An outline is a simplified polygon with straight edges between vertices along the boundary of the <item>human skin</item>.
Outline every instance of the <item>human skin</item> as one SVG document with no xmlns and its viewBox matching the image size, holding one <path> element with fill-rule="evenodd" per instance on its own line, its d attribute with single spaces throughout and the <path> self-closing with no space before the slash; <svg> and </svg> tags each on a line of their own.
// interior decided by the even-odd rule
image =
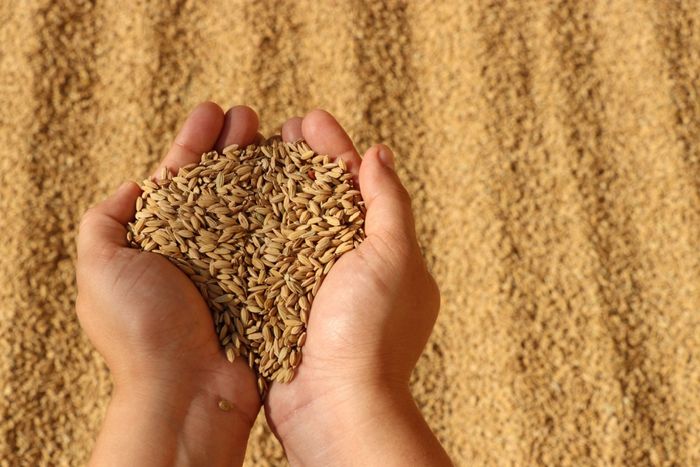
<svg viewBox="0 0 700 467">
<path fill-rule="evenodd" d="M 135 201 L 141 191 L 136 184 L 127 181 L 111 197 L 89 210 L 83 217 L 79 230 L 77 272 L 78 295 L 76 308 L 81 325 L 110 368 L 114 384 L 113 395 L 92 455 L 91 464 L 96 466 L 225 465 L 242 465 L 250 429 L 260 407 L 254 375 L 243 361 L 229 363 L 221 351 L 208 308 L 197 289 L 182 272 L 162 256 L 129 248 L 126 243 L 126 224 L 134 217 Z M 233 107 L 225 115 L 218 105 L 207 102 L 196 107 L 186 121 L 156 173 L 164 166 L 174 173 L 179 167 L 199 160 L 202 152 L 232 144 L 249 145 L 257 136 L 258 116 L 248 107 Z M 231 403 L 230 411 L 220 411 L 218 404 L 222 399 Z"/>
<path fill-rule="evenodd" d="M 361 158 L 347 134 L 332 115 L 317 109 L 304 117 L 295 117 L 285 123 L 281 132 L 285 141 L 305 140 L 315 152 L 342 158 L 355 175 L 367 208 L 365 223 L 366 238 L 358 248 L 342 256 L 330 271 L 312 304 L 302 362 L 291 384 L 273 384 L 265 404 L 267 420 L 283 445 L 291 465 L 316 466 L 352 465 L 371 466 L 448 466 L 451 462 L 422 416 L 409 391 L 409 377 L 429 337 L 439 309 L 439 291 L 423 260 L 417 241 L 409 196 L 394 170 L 394 155 L 386 145 L 372 146 Z"/>
<path fill-rule="evenodd" d="M 343 158 L 358 181 L 367 207 L 365 226 L 367 240 L 338 260 L 322 285 L 312 307 L 302 363 L 294 380 L 288 385 L 272 384 L 265 406 L 267 420 L 284 447 L 291 465 L 452 465 L 411 398 L 407 380 L 429 336 L 439 308 L 439 292 L 422 259 L 416 239 L 409 197 L 395 173 L 393 153 L 384 145 L 372 146 L 361 160 L 347 134 L 330 114 L 316 109 L 303 118 L 291 118 L 282 129 L 286 141 L 303 138 L 317 152 Z M 81 223 L 78 245 L 78 316 L 86 333 L 108 364 L 114 381 L 114 393 L 91 459 L 94 465 L 241 465 L 252 421 L 260 408 L 254 377 L 242 360 L 229 364 L 220 349 L 206 304 L 187 277 L 161 256 L 127 248 L 125 224 L 133 218 L 135 199 L 141 192 L 133 182 L 122 185 L 112 197 L 88 211 Z M 178 167 L 198 161 L 202 152 L 236 143 L 243 146 L 259 138 L 257 115 L 248 107 L 235 107 L 225 114 L 213 103 L 203 103 L 192 112 L 161 165 L 174 172 Z M 231 401 L 232 411 L 220 411 L 218 401 Z"/>
</svg>

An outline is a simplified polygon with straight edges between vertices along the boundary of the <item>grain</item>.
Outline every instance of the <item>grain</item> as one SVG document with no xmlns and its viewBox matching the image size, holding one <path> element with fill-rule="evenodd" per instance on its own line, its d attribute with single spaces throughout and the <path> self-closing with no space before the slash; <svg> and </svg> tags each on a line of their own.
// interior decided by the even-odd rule
<svg viewBox="0 0 700 467">
<path fill-rule="evenodd" d="M 192 280 L 208 303 L 214 319 L 215 331 L 229 361 L 242 357 L 257 374 L 260 393 L 264 395 L 270 382 L 286 383 L 292 380 L 301 360 L 309 312 L 320 284 L 340 256 L 352 250 L 364 237 L 364 208 L 359 191 L 354 189 L 352 177 L 343 163 L 315 153 L 303 141 L 292 144 L 273 139 L 260 146 L 229 147 L 220 152 L 203 153 L 200 163 L 181 168 L 175 176 L 163 170 L 158 180 L 146 180 L 142 185 L 143 192 L 136 202 L 135 220 L 128 225 L 127 237 L 131 246 L 166 256 Z"/>
<path fill-rule="evenodd" d="M 237 2 L 238 8 L 212 8 L 208 2 L 98 2 L 38 0 L 0 3 L 0 33 L 3 39 L 0 93 L 5 119 L 0 127 L 2 173 L 0 267 L 0 377 L 6 394 L 0 400 L 0 465 L 86 465 L 113 388 L 106 367 L 75 319 L 74 238 L 82 211 L 108 196 L 117 185 L 154 165 L 189 110 L 206 96 L 226 105 L 247 102 L 264 111 L 262 133 L 315 105 L 331 110 L 362 148 L 383 140 L 396 150 L 400 174 L 410 193 L 427 262 L 442 289 L 443 305 L 430 342 L 413 374 L 411 388 L 428 422 L 458 465 L 700 465 L 700 286 L 700 92 L 700 9 L 695 2 L 578 2 L 468 1 L 424 2 L 318 2 Z M 251 434 L 245 466 L 286 465 L 282 449 L 260 416 Z"/>
<path fill-rule="evenodd" d="M 232 410 L 233 406 L 233 405 L 230 401 L 223 399 L 221 399 L 218 403 L 218 408 L 222 411 L 227 412 Z"/>
</svg>

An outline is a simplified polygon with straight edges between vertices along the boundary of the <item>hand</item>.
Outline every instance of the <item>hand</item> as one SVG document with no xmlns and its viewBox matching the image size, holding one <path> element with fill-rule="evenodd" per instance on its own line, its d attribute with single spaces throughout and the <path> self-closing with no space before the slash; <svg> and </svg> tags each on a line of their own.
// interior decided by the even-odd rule
<svg viewBox="0 0 700 467">
<path fill-rule="evenodd" d="M 430 334 L 439 309 L 439 292 L 423 261 L 416 238 L 409 197 L 394 170 L 393 154 L 386 146 L 378 145 L 369 149 L 361 160 L 348 135 L 330 114 L 316 109 L 305 117 L 289 119 L 283 127 L 283 140 L 292 141 L 304 138 L 315 152 L 342 158 L 356 176 L 367 208 L 365 223 L 366 239 L 359 247 L 341 257 L 325 279 L 312 305 L 302 362 L 291 384 L 272 384 L 266 404 L 267 419 L 284 446 L 291 463 L 303 465 L 449 465 L 450 461 L 430 431 L 412 400 L 408 387 L 409 377 Z"/>
<path fill-rule="evenodd" d="M 194 462 L 198 460 L 207 465 L 242 463 L 249 430 L 261 406 L 253 373 L 242 360 L 229 364 L 220 348 L 208 307 L 196 288 L 178 268 L 160 255 L 129 248 L 126 242 L 126 223 L 133 219 L 136 199 L 141 193 L 137 184 L 126 182 L 112 196 L 88 211 L 81 222 L 78 243 L 77 281 L 78 285 L 77 312 L 81 325 L 110 368 L 114 382 L 114 394 L 103 429 L 93 455 L 93 462 L 103 465 L 118 461 L 124 464 L 171 465 L 179 461 Z M 202 103 L 192 111 L 156 174 L 164 167 L 174 173 L 183 165 L 199 161 L 201 154 L 214 148 L 221 149 L 230 144 L 248 145 L 257 138 L 258 116 L 248 107 L 234 107 L 225 115 L 215 103 Z M 233 404 L 229 412 L 220 410 L 218 404 L 223 399 Z"/>
</svg>

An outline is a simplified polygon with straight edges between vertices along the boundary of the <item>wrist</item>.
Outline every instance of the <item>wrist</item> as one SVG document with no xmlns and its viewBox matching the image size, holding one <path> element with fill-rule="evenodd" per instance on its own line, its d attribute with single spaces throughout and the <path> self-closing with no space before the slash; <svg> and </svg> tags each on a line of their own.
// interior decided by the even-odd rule
<svg viewBox="0 0 700 467">
<path fill-rule="evenodd" d="M 113 399 L 127 400 L 133 403 L 148 401 L 154 406 L 162 409 L 163 413 L 182 414 L 182 423 L 198 416 L 228 414 L 219 429 L 225 429 L 232 425 L 245 425 L 252 426 L 260 407 L 260 401 L 254 381 L 247 366 L 241 362 L 232 363 L 224 362 L 223 368 L 215 369 L 210 368 L 193 371 L 186 371 L 180 368 L 125 375 L 113 373 L 114 384 Z"/>
<path fill-rule="evenodd" d="M 116 459 L 120 465 L 128 465 L 127 459 L 138 465 L 233 465 L 241 465 L 250 430 L 255 416 L 249 401 L 242 400 L 240 387 L 232 387 L 231 377 L 208 375 L 206 379 L 175 374 L 175 377 L 116 378 L 113 394 L 98 442 L 93 453 L 93 462 L 97 465 L 111 465 Z M 253 401 L 253 408 L 259 408 L 259 401 Z"/>
<path fill-rule="evenodd" d="M 277 428 L 277 432 L 285 448 L 290 464 L 310 466 L 319 465 L 337 465 L 339 459 L 352 459 L 342 464 L 373 465 L 449 465 L 449 460 L 427 425 L 414 402 L 407 385 L 365 384 L 357 386 L 351 385 L 343 386 L 314 398 L 312 402 L 283 421 Z"/>
</svg>

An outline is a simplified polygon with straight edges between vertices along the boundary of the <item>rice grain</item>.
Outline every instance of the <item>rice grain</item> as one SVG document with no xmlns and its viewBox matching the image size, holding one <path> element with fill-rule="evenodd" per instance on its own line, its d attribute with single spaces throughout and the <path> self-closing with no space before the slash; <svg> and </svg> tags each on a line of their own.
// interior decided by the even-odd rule
<svg viewBox="0 0 700 467">
<path fill-rule="evenodd" d="M 228 360 L 232 362 L 241 355 L 258 376 L 258 388 L 263 397 L 271 381 L 283 383 L 291 381 L 301 360 L 309 312 L 322 281 L 340 256 L 356 247 L 364 238 L 364 205 L 344 162 L 314 153 L 305 142 L 286 143 L 274 138 L 262 145 L 253 145 L 242 148 L 231 146 L 218 153 L 214 151 L 203 154 L 200 163 L 182 167 L 175 176 L 163 169 L 160 180 L 145 180 L 142 185 L 143 193 L 137 200 L 135 220 L 128 225 L 127 238 L 131 246 L 164 255 L 190 277 L 208 303 L 213 316 L 216 333 Z"/>
</svg>

